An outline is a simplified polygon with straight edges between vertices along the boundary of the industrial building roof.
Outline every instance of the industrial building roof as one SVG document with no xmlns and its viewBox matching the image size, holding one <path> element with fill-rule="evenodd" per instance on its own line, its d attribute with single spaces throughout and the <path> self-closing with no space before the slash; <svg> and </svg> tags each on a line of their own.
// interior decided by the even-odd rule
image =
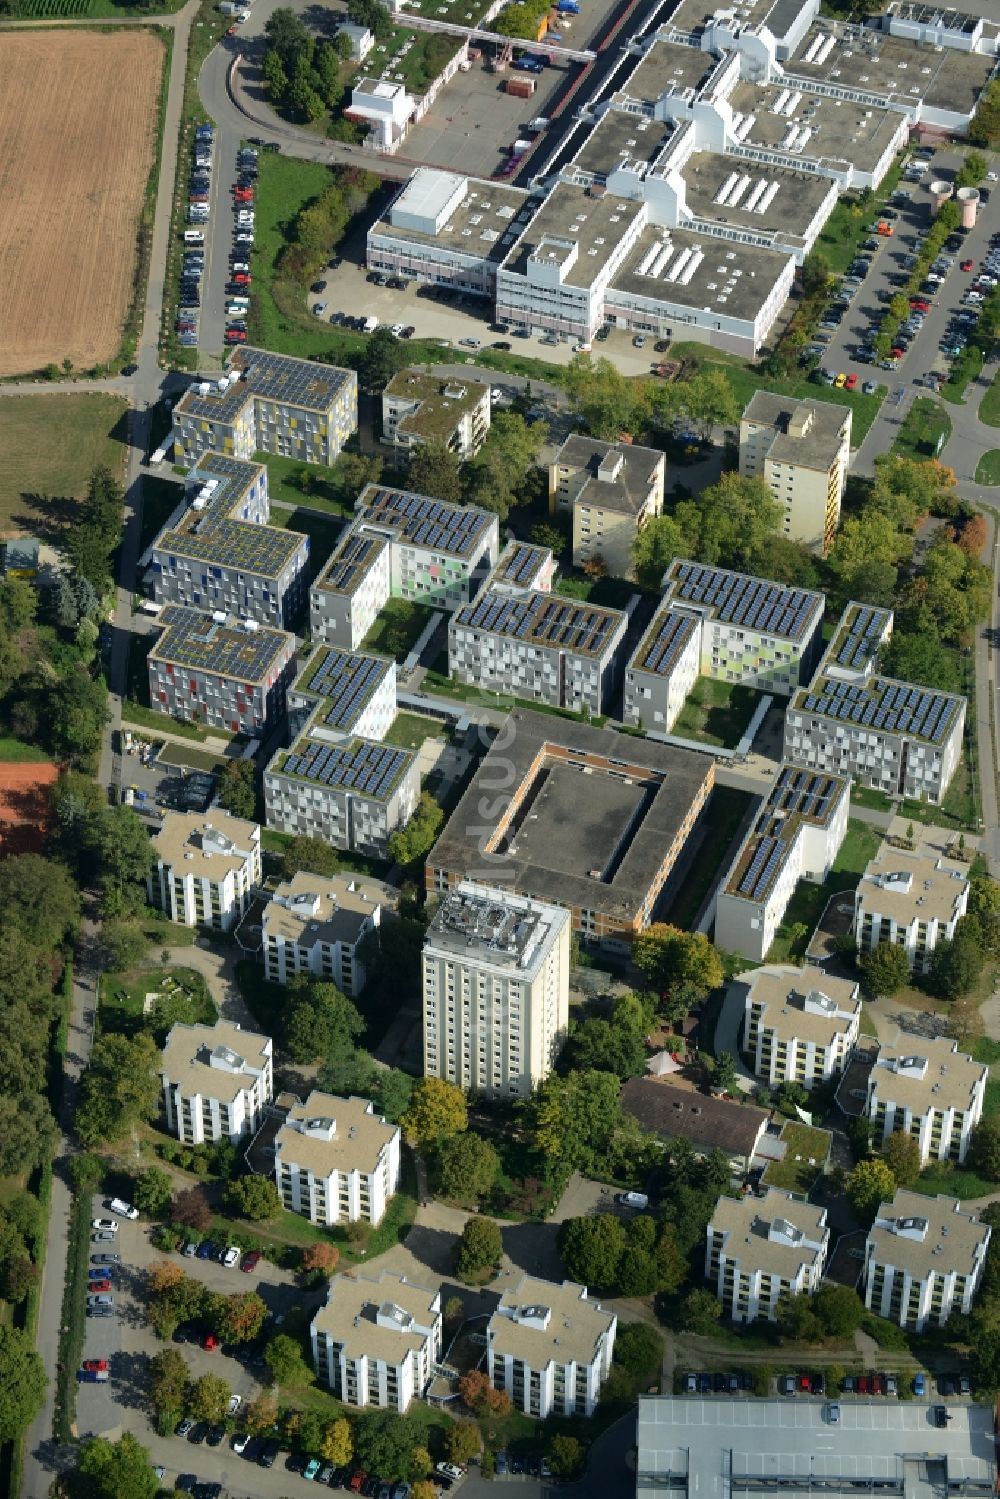
<svg viewBox="0 0 1000 1499">
<path fill-rule="evenodd" d="M 664 597 L 677 606 L 692 608 L 705 617 L 772 637 L 802 643 L 807 639 L 822 617 L 826 601 L 821 593 L 783 585 L 725 569 L 677 559 L 672 563 L 665 576 Z"/>
<path fill-rule="evenodd" d="M 231 618 L 224 620 L 187 606 L 171 604 L 164 607 L 159 617 L 163 630 L 148 657 L 150 662 L 158 661 L 252 684 L 270 683 L 281 668 L 294 654 L 295 638 L 289 633 L 248 621 L 238 622 Z"/>
<path fill-rule="evenodd" d="M 433 172 L 433 177 L 447 180 L 443 183 L 434 183 L 432 191 L 425 192 L 421 184 L 430 171 L 421 167 L 409 180 L 391 206 L 386 217 L 373 223 L 368 233 L 373 238 L 381 234 L 412 242 L 442 244 L 452 253 L 495 263 L 503 259 L 516 237 L 515 221 L 528 215 L 529 194 L 510 185 L 467 179 L 467 192 L 437 234 L 394 222 L 399 210 L 435 217 L 445 206 L 458 179 L 453 173 Z"/>
<path fill-rule="evenodd" d="M 724 884 L 724 894 L 762 904 L 767 901 L 794 847 L 797 838 L 804 824 L 829 828 L 838 811 L 849 799 L 850 781 L 844 777 L 785 765 L 781 769 L 759 810 Z"/>
<path fill-rule="evenodd" d="M 934 108 L 970 114 L 995 65 L 995 58 L 985 54 L 921 43 L 869 27 L 856 27 L 820 18 L 810 27 L 798 48 L 783 66 L 788 84 L 793 87 L 796 76 L 830 85 L 851 94 L 898 108 L 913 109 L 921 102 Z"/>
<path fill-rule="evenodd" d="M 828 401 L 790 399 L 764 390 L 757 390 L 744 410 L 742 421 L 753 427 L 766 427 L 774 431 L 767 453 L 769 461 L 828 472 L 842 454 L 846 432 L 849 438 L 851 423 L 851 409 Z"/>
<path fill-rule="evenodd" d="M 697 234 L 683 229 L 646 225 L 626 260 L 613 276 L 610 289 L 612 298 L 617 295 L 701 310 L 715 310 L 727 316 L 750 321 L 755 319 L 772 293 L 777 279 L 788 269 L 790 255 L 776 249 Z"/>
<path fill-rule="evenodd" d="M 385 802 L 391 799 L 416 758 L 412 751 L 357 738 L 342 744 L 332 745 L 324 741 L 310 738 L 308 732 L 294 743 L 290 750 L 279 753 L 268 766 L 267 775 L 278 774 L 325 786 L 334 791 L 348 792 L 375 801 Z"/>
<path fill-rule="evenodd" d="M 563 169 L 564 174 L 584 173 L 588 178 L 604 181 L 615 169 L 627 164 L 638 166 L 653 162 L 676 133 L 676 125 L 612 108 L 604 114 L 596 126 L 587 129 L 583 144 L 573 157 L 571 165 Z"/>
<path fill-rule="evenodd" d="M 642 638 L 628 666 L 628 672 L 642 671 L 666 678 L 671 674 L 685 648 L 700 629 L 699 622 L 690 615 L 679 612 L 667 606 L 661 606 Z"/>
<path fill-rule="evenodd" d="M 568 654 L 600 659 L 619 642 L 625 629 L 626 617 L 622 612 L 543 592 L 515 596 L 487 585 L 472 602 L 455 611 L 449 628 L 456 631 L 463 628 L 517 640 L 527 644 Z"/>
<path fill-rule="evenodd" d="M 294 1165 L 324 1180 L 335 1172 L 342 1174 L 357 1172 L 368 1175 L 375 1171 L 383 1154 L 399 1131 L 399 1126 L 389 1124 L 375 1112 L 372 1102 L 353 1096 L 345 1098 L 314 1090 L 305 1101 L 292 1107 L 275 1137 L 276 1164 Z"/>
<path fill-rule="evenodd" d="M 699 92 L 719 63 L 718 56 L 665 38 L 657 37 L 634 70 L 620 86 L 614 97 L 616 102 L 628 99 L 654 104 L 665 95 L 671 94 L 686 98 Z"/>
<path fill-rule="evenodd" d="M 474 560 L 478 551 L 498 525 L 496 515 L 474 506 L 453 504 L 430 497 L 376 484 L 368 484 L 357 500 L 358 523 L 368 526 L 390 529 L 398 543 L 443 553 L 463 559 Z"/>
<path fill-rule="evenodd" d="M 559 181 L 534 213 L 505 260 L 502 270 L 525 277 L 531 257 L 569 262 L 571 246 L 575 249 L 575 259 L 567 267 L 563 280 L 564 285 L 588 288 L 602 278 L 607 262 L 637 216 L 644 213 L 644 204 L 611 196 L 591 197 L 582 187 Z"/>
<path fill-rule="evenodd" d="M 813 1043 L 817 1046 L 830 1047 L 838 1037 L 848 1033 L 860 1015 L 861 1005 L 856 981 L 838 978 L 814 966 L 766 965 L 738 975 L 739 982 L 745 986 L 750 1003 L 764 1006 L 760 1024 L 779 1040 Z"/>
<path fill-rule="evenodd" d="M 842 101 L 794 88 L 794 80 L 782 79 L 772 83 L 740 82 L 728 97 L 733 113 L 741 119 L 740 140 L 748 146 L 773 150 L 787 156 L 790 164 L 797 157 L 821 161 L 828 168 L 873 173 L 900 137 L 905 139 L 907 126 L 899 111 L 876 107 L 844 110 Z"/>
<path fill-rule="evenodd" d="M 589 1300 L 586 1287 L 569 1281 L 557 1283 L 522 1274 L 517 1284 L 505 1289 L 487 1327 L 487 1344 L 499 1356 L 510 1355 L 537 1373 L 552 1364 L 590 1365 L 598 1355 L 601 1343 L 616 1322 L 615 1312 L 603 1311 L 600 1304 Z"/>
<path fill-rule="evenodd" d="M 943 746 L 955 728 L 965 705 L 962 697 L 879 676 L 870 677 L 862 683 L 850 683 L 819 672 L 809 686 L 798 690 L 791 700 L 790 709 L 797 712 L 906 738 L 924 741 L 935 746 Z"/>
<path fill-rule="evenodd" d="M 173 1024 L 160 1054 L 160 1072 L 169 1084 L 179 1090 L 182 1097 L 201 1096 L 231 1103 L 239 1094 L 252 1088 L 271 1060 L 273 1043 L 269 1037 L 250 1031 L 243 1031 L 237 1023 L 219 1019 L 213 1026 Z"/>
<path fill-rule="evenodd" d="M 929 1196 L 899 1188 L 892 1200 L 881 1203 L 865 1244 L 870 1262 L 903 1270 L 915 1280 L 924 1281 L 933 1275 L 946 1276 L 950 1274 L 973 1276 L 991 1238 L 991 1228 L 980 1220 L 975 1212 L 963 1211 L 960 1200 L 945 1196 Z"/>
<path fill-rule="evenodd" d="M 696 219 L 718 223 L 768 236 L 778 234 L 786 240 L 802 239 L 824 204 L 836 200 L 837 190 L 834 180 L 814 172 L 792 170 L 766 162 L 753 162 L 703 148 L 693 152 L 682 169 L 688 207 Z"/>
</svg>

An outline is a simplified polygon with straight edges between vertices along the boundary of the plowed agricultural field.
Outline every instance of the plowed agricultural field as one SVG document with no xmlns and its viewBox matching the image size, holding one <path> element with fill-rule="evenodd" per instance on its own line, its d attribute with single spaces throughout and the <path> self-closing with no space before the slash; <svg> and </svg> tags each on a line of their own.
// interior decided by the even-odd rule
<svg viewBox="0 0 1000 1499">
<path fill-rule="evenodd" d="M 67 358 L 84 369 L 111 358 L 117 351 L 132 292 L 138 223 L 156 144 L 157 110 L 164 46 L 153 32 L 137 28 L 108 35 L 85 31 L 4 32 L 0 42 L 0 375 L 26 373 Z"/>
</svg>

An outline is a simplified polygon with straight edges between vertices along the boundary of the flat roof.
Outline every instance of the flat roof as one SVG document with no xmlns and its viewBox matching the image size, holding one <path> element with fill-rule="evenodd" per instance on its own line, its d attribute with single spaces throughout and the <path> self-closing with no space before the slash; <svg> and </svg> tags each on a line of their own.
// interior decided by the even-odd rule
<svg viewBox="0 0 1000 1499">
<path fill-rule="evenodd" d="M 474 411 L 489 395 L 489 384 L 475 379 L 446 379 L 412 369 L 406 369 L 398 372 L 386 386 L 383 395 L 383 406 L 387 398 L 391 401 L 414 404 L 414 409 L 401 416 L 397 424 L 399 430 L 433 440 L 445 440 L 464 416 Z"/>
<path fill-rule="evenodd" d="M 309 539 L 298 532 L 242 518 L 238 513 L 248 490 L 264 470 L 264 466 L 213 453 L 204 453 L 186 477 L 185 496 L 189 506 L 177 525 L 162 530 L 153 544 L 153 553 L 161 551 L 266 577 L 277 577 L 300 551 L 305 556 L 309 550 Z"/>
<path fill-rule="evenodd" d="M 587 504 L 633 516 L 642 513 L 658 474 L 662 477 L 665 469 L 665 456 L 662 451 L 631 444 L 607 442 L 576 432 L 566 438 L 552 461 L 553 467 L 570 470 L 576 485 L 573 495 L 574 504 Z"/>
<path fill-rule="evenodd" d="M 552 564 L 552 552 L 550 548 L 515 540 L 509 543 L 501 555 L 491 575 L 491 581 L 528 588 L 536 586 L 540 577 Z"/>
<path fill-rule="evenodd" d="M 583 144 L 563 172 L 579 171 L 602 182 L 615 170 L 625 165 L 645 166 L 652 162 L 677 133 L 676 125 L 611 108 L 587 134 Z"/>
<path fill-rule="evenodd" d="M 821 619 L 825 606 L 824 596 L 819 592 L 783 585 L 741 573 L 676 558 L 667 571 L 664 581 L 664 597 L 678 607 L 692 607 L 707 618 L 751 630 L 766 636 L 803 643 Z"/>
<path fill-rule="evenodd" d="M 825 18 L 812 23 L 798 48 L 783 66 L 788 84 L 793 84 L 795 76 L 874 96 L 895 107 L 911 109 L 922 100 L 926 105 L 960 114 L 971 114 L 997 60 L 994 56 L 947 47 L 939 48 L 868 27 L 849 27 Z"/>
<path fill-rule="evenodd" d="M 793 1399 L 731 1399 L 726 1397 L 639 1396 L 638 1406 L 637 1496 L 661 1495 L 667 1486 L 694 1499 L 727 1499 L 736 1487 L 804 1499 L 818 1491 L 844 1499 L 877 1482 L 884 1492 L 900 1493 L 931 1493 L 934 1467 L 941 1466 L 940 1487 L 969 1484 L 962 1492 L 989 1494 L 995 1489 L 997 1470 L 993 1408 L 965 1403 L 949 1404 L 947 1425 L 935 1427 L 930 1405 L 924 1402 L 849 1400 L 838 1401 L 839 1421 L 831 1426 L 828 1400 L 799 1396 Z M 924 1463 L 932 1468 L 926 1480 L 920 1477 Z"/>
<path fill-rule="evenodd" d="M 628 671 L 642 671 L 665 678 L 671 674 L 681 654 L 690 641 L 700 631 L 700 623 L 691 615 L 679 612 L 666 605 L 660 607 L 643 636 L 628 666 Z"/>
<path fill-rule="evenodd" d="M 670 1137 L 685 1136 L 697 1149 L 706 1150 L 718 1147 L 729 1154 L 752 1155 L 769 1117 L 769 1112 L 748 1103 L 735 1102 L 701 1093 L 673 1082 L 668 1078 L 634 1078 L 625 1081 L 621 1095 L 621 1108 L 647 1130 Z"/>
<path fill-rule="evenodd" d="M 683 229 L 646 225 L 635 246 L 611 281 L 611 290 L 620 295 L 704 311 L 714 311 L 745 320 L 754 320 L 789 263 L 789 252 L 727 239 L 715 238 Z"/>
<path fill-rule="evenodd" d="M 279 937 L 308 949 L 317 943 L 354 945 L 379 908 L 396 910 L 399 891 L 365 875 L 348 873 L 324 877 L 307 870 L 298 870 L 290 881 L 283 881 L 275 888 L 262 913 L 263 937 Z"/>
<path fill-rule="evenodd" d="M 396 1367 L 426 1345 L 439 1312 L 440 1292 L 415 1285 L 405 1277 L 383 1270 L 377 1278 L 369 1278 L 352 1271 L 350 1276 L 338 1275 L 331 1281 L 326 1304 L 317 1312 L 311 1325 L 313 1329 L 338 1343 L 349 1360 L 366 1358 Z"/>
<path fill-rule="evenodd" d="M 179 1089 L 182 1096 L 200 1095 L 228 1103 L 254 1086 L 272 1056 L 273 1043 L 269 1037 L 250 1031 L 245 1031 L 236 1023 L 220 1019 L 213 1026 L 173 1024 L 160 1054 L 160 1070 L 169 1084 Z"/>
<path fill-rule="evenodd" d="M 356 502 L 358 526 L 390 528 L 397 543 L 442 552 L 461 559 L 473 560 L 479 548 L 498 524 L 495 514 L 471 505 L 452 504 L 435 498 L 383 485 L 368 484 Z"/>
<path fill-rule="evenodd" d="M 768 965 L 738 975 L 738 981 L 746 987 L 750 1002 L 764 1006 L 760 1024 L 780 1041 L 798 1041 L 828 1047 L 850 1030 L 860 1015 L 861 1005 L 856 981 L 838 978 L 815 966 Z"/>
<path fill-rule="evenodd" d="M 386 802 L 391 799 L 416 759 L 414 751 L 359 738 L 336 744 L 311 738 L 307 730 L 287 751 L 280 751 L 267 767 L 267 774 L 278 774 L 330 788 L 334 791 L 350 792 L 373 801 Z"/>
<path fill-rule="evenodd" d="M 295 637 L 287 632 L 261 625 L 251 630 L 247 626 L 256 622 L 238 622 L 229 616 L 224 622 L 198 609 L 182 605 L 165 605 L 159 617 L 162 632 L 149 654 L 148 661 L 158 661 L 256 685 L 270 681 L 275 673 L 294 652 Z"/>
<path fill-rule="evenodd" d="M 696 150 L 680 170 L 686 186 L 686 204 L 696 218 L 768 235 L 780 232 L 787 238 L 802 238 L 829 197 L 837 193 L 833 179 L 811 172 L 795 171 L 768 163 L 752 162 L 709 150 Z"/>
<path fill-rule="evenodd" d="M 867 864 L 858 886 L 856 898 L 860 916 L 866 911 L 893 918 L 898 923 L 907 925 L 913 921 L 950 921 L 955 919 L 968 889 L 968 865 L 938 857 L 927 857 L 883 842 L 876 856 Z"/>
<path fill-rule="evenodd" d="M 502 886 L 560 904 L 595 909 L 629 926 L 637 920 L 681 826 L 713 773 L 712 763 L 699 753 L 518 708 L 506 717 L 498 736 L 444 828 L 428 860 L 429 867 L 497 884 L 493 871 L 502 871 Z M 488 786 L 490 807 L 499 808 L 484 831 L 483 797 Z M 551 773 L 566 768 L 566 777 Z"/>
<path fill-rule="evenodd" d="M 466 880 L 458 888 L 445 893 L 425 936 L 424 951 L 434 954 L 457 955 L 466 963 L 482 962 L 491 966 L 509 968 L 530 981 L 538 972 L 570 917 L 565 909 L 499 889 L 482 886 Z"/>
<path fill-rule="evenodd" d="M 601 1342 L 616 1321 L 615 1312 L 602 1310 L 600 1303 L 589 1300 L 586 1287 L 567 1280 L 560 1284 L 523 1274 L 516 1285 L 505 1290 L 487 1328 L 487 1343 L 497 1355 L 508 1355 L 521 1360 L 533 1371 L 541 1371 L 553 1363 L 590 1365 L 597 1356 Z"/>
<path fill-rule="evenodd" d="M 799 688 L 788 706 L 802 713 L 937 745 L 943 746 L 956 726 L 966 701 L 963 697 L 880 676 L 872 676 L 862 683 L 851 683 L 825 675 L 820 671 L 807 688 Z"/>
<path fill-rule="evenodd" d="M 719 65 L 720 59 L 714 54 L 662 37 L 657 37 L 629 76 L 613 96 L 614 101 L 638 100 L 648 103 L 655 103 L 668 93 L 688 98 L 698 92 Z"/>
<path fill-rule="evenodd" d="M 924 1115 L 928 1110 L 952 1107 L 963 1111 L 971 1107 L 974 1096 L 988 1075 L 989 1068 L 958 1051 L 957 1043 L 949 1040 L 926 1038 L 908 1034 L 898 1036 L 894 1043 L 880 1042 L 870 1080 L 869 1102 L 884 1100 L 908 1108 L 914 1115 Z"/>
<path fill-rule="evenodd" d="M 794 1197 L 788 1192 L 771 1187 L 762 1199 L 753 1193 L 738 1199 L 721 1196 L 708 1224 L 708 1229 L 727 1235 L 722 1252 L 745 1272 L 775 1275 L 794 1281 L 803 1265 L 814 1266 L 822 1255 L 829 1231 L 826 1221 L 826 1210 Z"/>
<path fill-rule="evenodd" d="M 801 7 L 797 0 L 743 0 L 736 10 L 737 19 L 748 27 L 755 27 L 765 23 L 779 42 L 784 37 L 789 27 L 799 14 Z M 682 32 L 690 32 L 699 30 L 708 23 L 717 11 L 733 9 L 731 4 L 727 5 L 718 0 L 683 0 L 671 17 L 671 27 Z"/>
<path fill-rule="evenodd" d="M 520 641 L 527 644 L 576 656 L 600 659 L 621 635 L 627 617 L 620 611 L 541 591 L 515 595 L 488 585 L 480 591 L 476 598 L 456 611 L 453 617 L 453 628 L 463 627 Z"/>
<path fill-rule="evenodd" d="M 399 1127 L 388 1123 L 376 1114 L 370 1101 L 354 1096 L 345 1098 L 313 1090 L 304 1103 L 299 1102 L 289 1110 L 284 1123 L 275 1136 L 276 1163 L 295 1165 L 325 1179 L 335 1172 L 346 1174 L 356 1171 L 366 1174 L 374 1172 L 393 1138 L 399 1135 Z"/>
<path fill-rule="evenodd" d="M 356 378 L 354 372 L 248 346 L 234 350 L 229 363 L 229 375 L 221 379 L 217 376 L 193 382 L 178 400 L 174 413 L 231 424 L 250 397 L 258 397 L 325 414 Z"/>
<path fill-rule="evenodd" d="M 868 1259 L 882 1265 L 891 1265 L 908 1273 L 916 1280 L 923 1281 L 934 1275 L 958 1274 L 973 1276 L 991 1238 L 990 1226 L 980 1221 L 975 1212 L 964 1211 L 959 1200 L 945 1196 L 929 1196 L 899 1188 L 892 1200 L 881 1203 L 866 1241 Z"/>
<path fill-rule="evenodd" d="M 425 169 L 419 169 L 391 205 L 386 216 L 374 222 L 368 231 L 370 236 L 379 236 L 422 244 L 432 244 L 452 254 L 464 254 L 479 260 L 499 262 L 506 256 L 517 235 L 516 221 L 527 222 L 530 196 L 524 191 L 509 185 L 467 179 L 467 192 L 436 235 L 419 229 L 395 224 L 392 220 L 393 210 L 397 208 L 418 213 L 435 214 L 435 197 L 414 203 L 403 201 Z M 437 173 L 455 183 L 459 180 L 454 174 Z M 448 201 L 446 192 L 442 205 Z"/>
<path fill-rule="evenodd" d="M 199 879 L 221 881 L 228 872 L 241 869 L 260 842 L 260 828 L 256 823 L 231 816 L 220 807 L 214 807 L 210 814 L 169 810 L 164 812 L 162 823 L 152 840 L 156 856 L 164 865 L 174 868 L 178 876 L 190 874 Z"/>
<path fill-rule="evenodd" d="M 593 198 L 581 186 L 559 181 L 538 208 L 505 259 L 502 270 L 514 275 L 527 276 L 529 259 L 537 254 L 544 258 L 566 261 L 569 253 L 566 246 L 576 246 L 576 256 L 563 277 L 563 285 L 588 288 L 601 277 L 605 264 L 636 218 L 645 212 L 645 204 L 609 195 Z"/>
<path fill-rule="evenodd" d="M 387 538 L 356 530 L 348 529 L 311 586 L 316 590 L 348 596 L 352 595 L 366 578 L 379 557 L 390 544 Z"/>
<path fill-rule="evenodd" d="M 329 645 L 320 645 L 310 658 L 289 692 L 327 700 L 318 709 L 314 722 L 320 722 L 329 729 L 350 733 L 365 710 L 390 676 L 394 677 L 394 663 L 388 659 L 369 654 L 349 652 Z"/>
<path fill-rule="evenodd" d="M 743 421 L 772 429 L 773 433 L 767 456 L 773 462 L 800 466 L 827 472 L 839 456 L 843 447 L 845 426 L 849 431 L 851 423 L 851 410 L 831 402 L 809 399 L 791 399 L 763 390 L 757 390 L 743 412 Z"/>
<path fill-rule="evenodd" d="M 905 121 L 901 121 L 899 111 L 859 105 L 845 108 L 843 101 L 795 89 L 784 79 L 771 83 L 739 82 L 728 98 L 733 113 L 749 123 L 740 132 L 740 140 L 748 146 L 768 148 L 827 163 L 849 164 L 864 172 L 872 172 L 880 164 L 901 131 L 905 132 Z"/>
<path fill-rule="evenodd" d="M 822 667 L 838 666 L 852 672 L 862 672 L 867 675 L 873 671 L 881 645 L 891 632 L 893 621 L 893 610 L 851 601 L 846 607 L 823 658 Z"/>
<path fill-rule="evenodd" d="M 726 878 L 724 889 L 726 895 L 761 904 L 769 898 L 792 851 L 804 823 L 819 828 L 829 827 L 841 806 L 849 796 L 850 782 L 845 777 L 783 765 L 755 818 L 752 826 Z"/>
</svg>

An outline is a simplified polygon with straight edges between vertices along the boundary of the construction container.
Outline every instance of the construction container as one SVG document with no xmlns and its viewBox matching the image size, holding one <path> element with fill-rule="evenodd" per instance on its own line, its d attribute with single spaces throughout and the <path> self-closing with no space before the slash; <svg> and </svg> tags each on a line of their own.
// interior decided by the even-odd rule
<svg viewBox="0 0 1000 1499">
<path fill-rule="evenodd" d="M 536 91 L 537 80 L 533 78 L 528 78 L 523 77 L 512 77 L 506 80 L 504 87 L 506 92 L 511 95 L 522 98 L 531 98 Z"/>
</svg>

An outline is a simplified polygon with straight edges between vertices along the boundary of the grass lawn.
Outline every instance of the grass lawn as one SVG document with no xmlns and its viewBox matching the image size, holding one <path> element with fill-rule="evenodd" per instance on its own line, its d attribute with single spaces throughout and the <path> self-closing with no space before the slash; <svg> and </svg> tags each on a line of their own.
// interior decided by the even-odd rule
<svg viewBox="0 0 1000 1499">
<path fill-rule="evenodd" d="M 384 743 L 417 750 L 429 737 L 443 738 L 446 731 L 445 727 L 441 722 L 424 715 L 405 712 L 398 712 L 392 724 L 383 739 Z"/>
<path fill-rule="evenodd" d="M 938 441 L 943 433 L 945 444 L 949 440 L 952 428 L 951 420 L 939 402 L 933 398 L 921 396 L 914 401 L 892 445 L 892 451 L 902 457 L 914 460 L 921 460 L 935 456 Z"/>
<path fill-rule="evenodd" d="M 859 1025 L 860 1034 L 865 1036 L 877 1038 L 878 1033 L 876 1025 L 872 1019 L 868 1008 L 866 1004 L 862 1003 Z"/>
<path fill-rule="evenodd" d="M 166 999 L 172 996 L 187 996 L 193 1006 L 192 1023 L 215 1024 L 218 1013 L 203 976 L 194 969 L 179 967 L 148 967 L 123 974 L 105 973 L 102 978 L 100 1006 L 102 1025 L 107 1030 L 132 1034 L 144 1026 L 144 1006 L 147 996 L 154 994 Z"/>
<path fill-rule="evenodd" d="M 423 94 L 458 50 L 459 41 L 442 34 L 419 32 L 404 26 L 393 26 L 369 55 L 370 77 L 382 76 L 393 82 L 401 82 L 410 93 Z M 441 0 L 424 0 L 424 5 L 416 7 L 437 20 L 454 21 L 461 25 L 471 24 L 481 16 L 485 7 L 476 0 L 449 0 L 449 8 L 455 13 L 438 17 Z"/>
<path fill-rule="evenodd" d="M 949 1162 L 936 1162 L 922 1171 L 914 1189 L 929 1195 L 945 1195 L 958 1197 L 963 1200 L 979 1198 L 996 1192 L 997 1183 L 980 1176 L 970 1168 L 963 1166 L 956 1166 Z"/>
<path fill-rule="evenodd" d="M 948 381 L 941 387 L 941 394 L 944 399 L 954 404 L 964 404 L 966 389 L 969 383 L 977 379 L 982 370 L 983 358 L 981 351 L 974 345 L 969 344 L 960 356 L 952 362 Z"/>
<path fill-rule="evenodd" d="M 383 608 L 362 645 L 362 649 L 377 651 L 394 657 L 398 663 L 404 661 L 435 611 L 431 606 L 400 598 L 391 598 Z"/>
<path fill-rule="evenodd" d="M 84 495 L 91 472 L 99 465 L 107 466 L 119 477 L 123 476 L 126 453 L 125 400 L 106 393 L 11 397 L 0 404 L 0 535 L 50 533 L 69 520 L 68 507 L 59 502 L 78 500 Z"/>
<path fill-rule="evenodd" d="M 757 690 L 742 685 L 700 676 L 696 681 L 674 725 L 673 732 L 678 735 L 716 746 L 736 747 L 751 719 L 761 695 Z"/>
<path fill-rule="evenodd" d="M 639 586 L 624 579 L 609 576 L 593 580 L 582 573 L 578 575 L 560 573 L 553 584 L 551 592 L 567 597 L 591 603 L 597 606 L 624 609 L 632 595 L 642 591 Z"/>
<path fill-rule="evenodd" d="M 854 889 L 867 863 L 875 856 L 881 841 L 880 830 L 866 823 L 853 819 L 848 822 L 847 834 L 830 874 L 821 885 L 803 880 L 798 882 L 767 956 L 768 963 L 784 963 L 796 960 L 804 954 L 805 947 L 830 897 L 841 891 Z M 804 937 L 793 929 L 802 927 L 807 930 Z"/>
<path fill-rule="evenodd" d="M 0 762 L 37 763 L 50 761 L 50 757 L 37 747 L 26 743 L 13 737 L 0 737 Z"/>
<path fill-rule="evenodd" d="M 270 513 L 270 524 L 309 536 L 310 542 L 309 570 L 311 579 L 315 578 L 327 561 L 338 541 L 344 525 L 339 517 L 318 514 L 310 509 L 298 508 L 293 510 L 275 506 Z"/>
<path fill-rule="evenodd" d="M 993 449 L 985 452 L 978 462 L 975 474 L 975 482 L 984 485 L 1000 485 L 1000 449 Z"/>
<path fill-rule="evenodd" d="M 122 703 L 122 721 L 132 727 L 139 727 L 160 734 L 168 733 L 203 742 L 208 737 L 206 731 L 199 726 L 178 721 L 154 710 L 143 704 L 129 700 Z"/>
<path fill-rule="evenodd" d="M 341 457 L 331 466 L 309 464 L 289 458 L 258 452 L 255 456 L 255 461 L 265 464 L 268 471 L 268 488 L 271 501 L 294 508 L 300 506 L 344 517 L 353 517 L 356 494 L 353 487 L 349 489 L 340 474 L 342 463 Z"/>
<path fill-rule="evenodd" d="M 898 157 L 884 178 L 877 194 L 866 208 L 855 199 L 846 195 L 838 200 L 817 241 L 815 249 L 828 263 L 832 272 L 838 275 L 846 272 L 862 240 L 868 237 L 865 226 L 873 221 L 880 205 L 884 206 L 898 186 L 901 176 L 902 158 Z"/>
<path fill-rule="evenodd" d="M 994 376 L 993 382 L 984 394 L 980 403 L 978 412 L 979 420 L 987 425 L 1000 427 L 1000 372 Z"/>
<path fill-rule="evenodd" d="M 683 929 L 688 929 L 693 922 L 714 880 L 719 877 L 722 859 L 734 837 L 753 799 L 750 794 L 734 788 L 715 785 L 708 806 L 703 815 L 708 830 L 699 847 L 670 906 L 665 919 Z"/>
<path fill-rule="evenodd" d="M 797 1121 L 787 1120 L 782 1129 L 781 1138 L 786 1144 L 786 1155 L 782 1161 L 769 1161 L 762 1177 L 762 1185 L 777 1187 L 805 1197 L 823 1168 L 830 1146 L 830 1136 L 822 1130 L 813 1128 Z"/>
</svg>

